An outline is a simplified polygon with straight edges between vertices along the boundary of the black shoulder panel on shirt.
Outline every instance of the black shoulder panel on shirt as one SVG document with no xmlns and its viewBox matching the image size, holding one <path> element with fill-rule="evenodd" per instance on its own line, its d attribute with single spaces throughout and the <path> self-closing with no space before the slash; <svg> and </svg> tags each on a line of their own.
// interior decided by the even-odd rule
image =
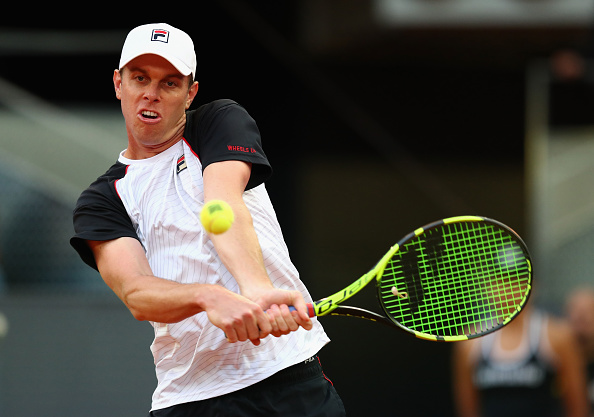
<svg viewBox="0 0 594 417">
<path fill-rule="evenodd" d="M 82 260 L 90 266 L 97 270 L 96 263 L 93 254 L 86 241 L 91 240 L 103 241 L 115 239 L 121 237 L 130 237 L 138 239 L 136 232 L 123 204 L 115 188 L 115 183 L 125 175 L 127 166 L 117 161 L 106 173 L 101 176 L 84 191 L 79 198 L 73 213 L 73 219 L 75 234 L 69 242 L 79 254 Z"/>
<path fill-rule="evenodd" d="M 255 187 L 266 181 L 272 175 L 272 169 L 262 147 L 260 133 L 255 121 L 242 106 L 232 100 L 222 99 L 201 106 L 195 110 L 187 112 L 186 128 L 184 134 L 185 139 L 200 159 L 203 169 L 212 163 L 230 160 L 238 160 L 252 163 L 252 173 L 246 189 Z"/>
</svg>

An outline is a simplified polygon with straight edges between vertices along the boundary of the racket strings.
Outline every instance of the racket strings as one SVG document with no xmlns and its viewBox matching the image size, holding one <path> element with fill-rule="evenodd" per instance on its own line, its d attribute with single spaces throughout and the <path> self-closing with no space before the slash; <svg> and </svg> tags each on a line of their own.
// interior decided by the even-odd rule
<svg viewBox="0 0 594 417">
<path fill-rule="evenodd" d="M 427 231 L 412 239 L 387 264 L 380 283 L 380 296 L 388 314 L 407 328 L 423 333 L 439 336 L 479 335 L 502 325 L 513 316 L 522 305 L 530 285 L 530 265 L 522 245 L 507 230 L 483 223 L 465 222 L 445 225 Z M 397 294 L 414 295 L 403 298 Z"/>
</svg>

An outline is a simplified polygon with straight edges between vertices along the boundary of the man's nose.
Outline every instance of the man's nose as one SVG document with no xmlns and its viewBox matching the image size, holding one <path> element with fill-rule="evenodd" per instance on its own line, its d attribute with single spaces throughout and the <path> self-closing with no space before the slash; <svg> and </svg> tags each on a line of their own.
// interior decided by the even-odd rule
<svg viewBox="0 0 594 417">
<path fill-rule="evenodd" d="M 151 84 L 145 89 L 144 96 L 145 99 L 151 102 L 158 102 L 160 99 L 160 91 L 158 87 L 158 85 L 155 85 Z"/>
</svg>

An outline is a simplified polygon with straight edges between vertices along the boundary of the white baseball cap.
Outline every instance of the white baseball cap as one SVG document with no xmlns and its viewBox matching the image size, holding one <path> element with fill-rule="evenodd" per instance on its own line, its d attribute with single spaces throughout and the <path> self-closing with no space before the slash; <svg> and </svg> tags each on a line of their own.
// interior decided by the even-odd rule
<svg viewBox="0 0 594 417">
<path fill-rule="evenodd" d="M 131 30 L 127 36 L 123 46 L 119 66 L 120 69 L 137 57 L 146 54 L 153 54 L 161 56 L 171 63 L 182 75 L 186 76 L 191 74 L 194 78 L 196 74 L 196 56 L 193 42 L 189 35 L 179 29 L 164 23 L 157 24 L 148 24 L 139 26 Z"/>
</svg>

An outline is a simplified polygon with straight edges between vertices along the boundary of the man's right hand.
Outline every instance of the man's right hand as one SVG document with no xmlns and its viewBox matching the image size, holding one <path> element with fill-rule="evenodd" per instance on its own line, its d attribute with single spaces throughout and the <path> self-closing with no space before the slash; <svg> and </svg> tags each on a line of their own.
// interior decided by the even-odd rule
<svg viewBox="0 0 594 417">
<path fill-rule="evenodd" d="M 258 304 L 240 295 L 219 286 L 214 285 L 200 289 L 204 292 L 201 303 L 210 321 L 216 326 L 225 332 L 227 339 L 230 343 L 249 340 L 256 346 L 260 344 L 260 340 L 272 333 L 273 329 L 270 317 Z"/>
</svg>

